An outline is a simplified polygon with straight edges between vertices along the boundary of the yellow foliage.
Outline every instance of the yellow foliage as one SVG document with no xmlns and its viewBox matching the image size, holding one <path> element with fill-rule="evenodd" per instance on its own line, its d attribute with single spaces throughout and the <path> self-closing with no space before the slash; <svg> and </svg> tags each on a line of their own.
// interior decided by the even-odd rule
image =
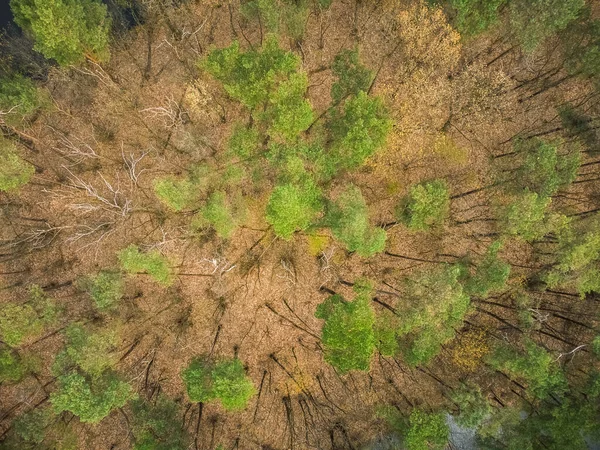
<svg viewBox="0 0 600 450">
<path fill-rule="evenodd" d="M 489 346 L 487 342 L 486 335 L 483 330 L 469 330 L 461 335 L 452 351 L 452 360 L 456 366 L 465 371 L 473 372 L 479 365 L 482 359 L 489 351 Z"/>
<path fill-rule="evenodd" d="M 328 245 L 330 240 L 328 236 L 322 235 L 312 234 L 307 236 L 308 243 L 309 247 L 309 253 L 314 256 L 318 256 L 326 249 Z"/>
<path fill-rule="evenodd" d="M 433 145 L 433 151 L 439 156 L 453 163 L 460 164 L 465 164 L 468 160 L 469 153 L 467 149 L 458 146 L 451 137 L 442 133 L 437 136 Z"/>
</svg>

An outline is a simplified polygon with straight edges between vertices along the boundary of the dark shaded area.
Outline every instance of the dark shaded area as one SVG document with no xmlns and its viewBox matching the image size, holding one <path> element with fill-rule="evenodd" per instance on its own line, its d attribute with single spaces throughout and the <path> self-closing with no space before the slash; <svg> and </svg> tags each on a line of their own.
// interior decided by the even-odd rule
<svg viewBox="0 0 600 450">
<path fill-rule="evenodd" d="M 0 3 L 0 28 L 4 28 L 12 22 L 13 18 L 12 12 L 10 6 L 9 0 L 2 0 Z"/>
</svg>

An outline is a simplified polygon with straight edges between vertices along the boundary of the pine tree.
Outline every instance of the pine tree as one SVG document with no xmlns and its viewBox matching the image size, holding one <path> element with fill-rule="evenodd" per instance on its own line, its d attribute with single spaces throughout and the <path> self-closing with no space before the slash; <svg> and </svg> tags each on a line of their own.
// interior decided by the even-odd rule
<svg viewBox="0 0 600 450">
<path fill-rule="evenodd" d="M 475 295 L 481 297 L 485 297 L 490 293 L 500 292 L 505 286 L 510 274 L 511 268 L 510 264 L 501 261 L 498 257 L 498 253 L 502 245 L 501 241 L 496 241 L 489 246 L 481 262 L 478 264 L 474 274 L 467 279 L 465 285 L 465 291 L 471 295 Z"/>
<path fill-rule="evenodd" d="M 266 211 L 266 219 L 268 223 L 272 225 L 273 229 L 277 235 L 285 239 L 290 239 L 294 232 L 304 230 L 314 223 L 323 206 L 321 192 L 312 179 L 306 178 L 300 183 L 287 183 L 276 186 L 269 199 Z"/>
<path fill-rule="evenodd" d="M 334 104 L 338 104 L 350 96 L 356 96 L 360 92 L 367 92 L 370 86 L 373 75 L 369 69 L 360 63 L 358 50 L 349 50 L 345 49 L 335 56 L 332 66 L 332 73 L 337 77 L 337 81 L 332 85 L 331 94 Z"/>
<path fill-rule="evenodd" d="M 123 279 L 120 273 L 109 271 L 101 271 L 93 276 L 82 279 L 79 286 L 84 290 L 87 291 L 98 309 L 102 311 L 107 311 L 115 308 L 123 297 L 124 285 Z"/>
<path fill-rule="evenodd" d="M 140 399 L 136 399 L 131 402 L 131 408 L 133 415 L 132 428 L 136 443 L 133 450 L 184 450 L 188 448 L 188 438 L 180 425 L 181 415 L 178 403 L 161 394 L 156 401 L 145 401 Z"/>
<path fill-rule="evenodd" d="M 507 0 L 451 0 L 451 5 L 456 11 L 456 17 L 454 21 L 456 27 L 462 36 L 469 37 L 474 36 L 483 32 L 499 21 L 499 9 L 505 4 Z"/>
</svg>

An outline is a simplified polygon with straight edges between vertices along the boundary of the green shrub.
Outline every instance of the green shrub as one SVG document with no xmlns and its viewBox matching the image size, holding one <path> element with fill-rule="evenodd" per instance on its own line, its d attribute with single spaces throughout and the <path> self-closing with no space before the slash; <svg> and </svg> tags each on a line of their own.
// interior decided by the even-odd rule
<svg viewBox="0 0 600 450">
<path fill-rule="evenodd" d="M 332 66 L 332 71 L 337 80 L 332 86 L 331 95 L 335 105 L 350 96 L 356 96 L 360 91 L 367 92 L 373 77 L 372 72 L 360 63 L 358 50 L 349 50 L 345 49 L 335 56 Z"/>
<path fill-rule="evenodd" d="M 468 278 L 465 284 L 465 291 L 471 295 L 476 295 L 481 297 L 485 297 L 490 293 L 500 292 L 505 288 L 511 269 L 511 265 L 498 259 L 498 253 L 502 245 L 500 241 L 496 241 L 490 245 L 482 261 L 478 264 L 474 274 Z"/>
<path fill-rule="evenodd" d="M 369 370 L 370 362 L 376 343 L 373 329 L 375 321 L 374 313 L 371 307 L 371 285 L 364 283 L 357 283 L 354 288 L 356 293 L 355 299 L 351 302 L 347 301 L 341 296 L 336 294 L 329 297 L 317 307 L 315 317 L 325 320 L 322 330 L 322 338 L 325 360 L 342 373 L 352 370 Z"/>
<path fill-rule="evenodd" d="M 162 395 L 155 401 L 150 402 L 139 399 L 131 401 L 131 408 L 133 415 L 132 428 L 136 443 L 133 450 L 184 450 L 188 448 L 187 436 L 181 426 L 181 416 L 178 404 Z"/>
<path fill-rule="evenodd" d="M 547 398 L 551 394 L 564 392 L 566 385 L 566 379 L 558 364 L 555 357 L 530 339 L 525 339 L 523 347 L 521 351 L 507 345 L 501 345 L 489 356 L 488 362 L 494 369 L 502 371 L 512 379 L 524 380 L 527 384 L 527 390 L 534 396 L 541 399 Z"/>
<path fill-rule="evenodd" d="M 332 147 L 328 154 L 327 164 L 331 173 L 344 169 L 353 169 L 360 166 L 371 156 L 381 148 L 385 143 L 391 124 L 381 99 L 370 97 L 361 90 L 357 95 L 346 102 L 342 112 L 335 111 L 328 124 L 332 141 Z"/>
<path fill-rule="evenodd" d="M 449 397 L 459 406 L 459 413 L 455 418 L 456 422 L 461 426 L 469 428 L 478 428 L 483 421 L 491 415 L 492 411 L 492 407 L 483 395 L 479 386 L 469 386 L 462 384 L 459 388 L 452 391 Z"/>
<path fill-rule="evenodd" d="M 173 283 L 172 272 L 167 259 L 156 250 L 144 253 L 140 252 L 139 248 L 136 245 L 132 244 L 118 253 L 118 258 L 123 268 L 127 273 L 134 274 L 144 272 L 148 274 L 159 283 L 165 286 L 169 286 Z"/>
<path fill-rule="evenodd" d="M 34 444 L 39 444 L 46 438 L 46 428 L 50 425 L 53 418 L 53 413 L 50 407 L 39 407 L 20 416 L 14 421 L 14 431 L 19 438 L 26 442 Z"/>
<path fill-rule="evenodd" d="M 215 230 L 218 236 L 226 239 L 230 238 L 235 230 L 243 220 L 245 215 L 245 209 L 243 203 L 243 198 L 237 197 L 237 202 L 232 205 L 224 192 L 219 191 L 211 194 L 205 206 L 202 210 L 203 217 Z"/>
</svg>

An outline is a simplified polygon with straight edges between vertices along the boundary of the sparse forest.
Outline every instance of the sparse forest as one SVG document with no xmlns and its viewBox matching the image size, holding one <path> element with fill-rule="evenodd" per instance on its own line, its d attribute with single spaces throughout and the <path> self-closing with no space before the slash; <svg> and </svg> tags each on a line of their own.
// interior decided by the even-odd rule
<svg viewBox="0 0 600 450">
<path fill-rule="evenodd" d="M 0 34 L 0 445 L 1 450 L 247 450 L 587 450 L 600 444 L 600 3 L 591 0 L 9 0 Z"/>
</svg>

